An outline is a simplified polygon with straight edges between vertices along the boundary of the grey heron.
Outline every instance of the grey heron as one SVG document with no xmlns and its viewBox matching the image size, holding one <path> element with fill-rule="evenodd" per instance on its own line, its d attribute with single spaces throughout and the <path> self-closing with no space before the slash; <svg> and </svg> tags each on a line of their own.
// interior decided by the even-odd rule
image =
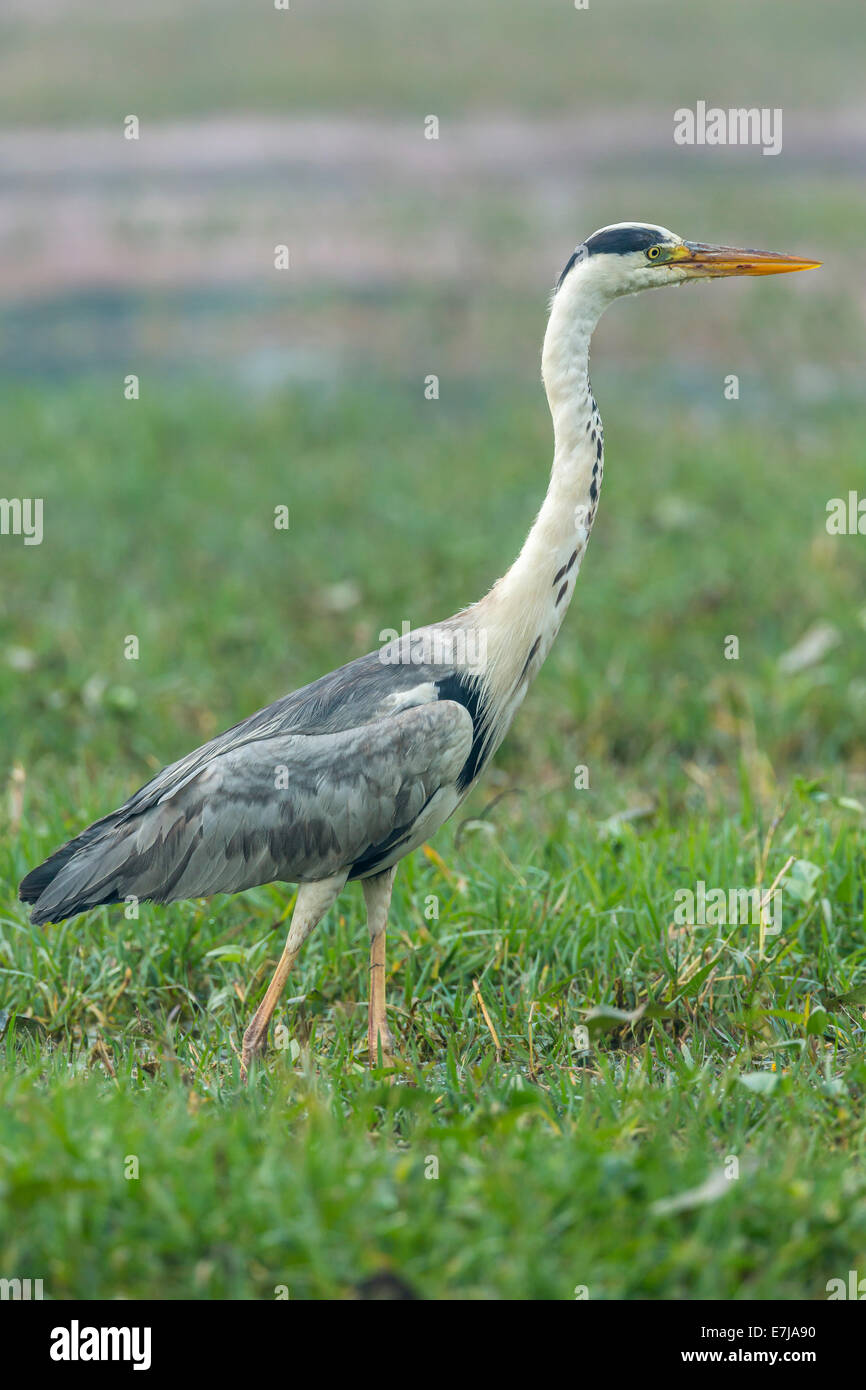
<svg viewBox="0 0 866 1390">
<path fill-rule="evenodd" d="M 558 632 L 572 595 L 597 510 L 603 472 L 603 428 L 589 378 L 589 340 L 601 314 L 618 296 L 704 278 L 782 273 L 814 268 L 820 263 L 791 256 L 689 242 L 656 224 L 620 223 L 598 230 L 573 251 L 554 289 L 542 354 L 542 374 L 553 422 L 554 456 L 547 494 L 517 559 L 481 600 L 442 622 L 415 629 L 271 704 L 158 773 L 119 808 L 88 827 L 26 876 L 19 889 L 35 923 L 56 922 L 100 905 L 134 899 L 166 902 L 240 891 L 275 880 L 299 884 L 283 956 L 242 1040 L 242 1073 L 264 1046 L 271 1017 L 302 945 L 350 879 L 362 881 L 370 938 L 368 1060 L 390 1059 L 394 1045 L 386 1020 L 384 940 L 397 863 L 439 830 L 471 790 L 498 748 Z"/>
</svg>

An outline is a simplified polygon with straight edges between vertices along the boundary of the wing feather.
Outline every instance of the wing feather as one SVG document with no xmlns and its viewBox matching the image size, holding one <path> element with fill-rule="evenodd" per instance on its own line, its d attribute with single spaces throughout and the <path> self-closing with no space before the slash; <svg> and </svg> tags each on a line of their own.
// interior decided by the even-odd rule
<svg viewBox="0 0 866 1390">
<path fill-rule="evenodd" d="M 100 903 L 122 900 L 130 895 L 164 901 L 238 891 L 273 880 L 299 882 L 318 881 L 346 869 L 356 876 L 373 871 L 383 855 L 397 858 L 413 846 L 415 833 L 432 834 L 458 801 L 453 789 L 472 747 L 473 720 L 464 706 L 449 699 L 424 703 L 349 729 L 316 732 L 282 731 L 276 718 L 233 740 L 225 736 L 163 772 L 114 814 L 90 829 L 58 853 L 58 872 L 48 880 L 31 915 L 34 921 L 58 920 Z"/>
</svg>

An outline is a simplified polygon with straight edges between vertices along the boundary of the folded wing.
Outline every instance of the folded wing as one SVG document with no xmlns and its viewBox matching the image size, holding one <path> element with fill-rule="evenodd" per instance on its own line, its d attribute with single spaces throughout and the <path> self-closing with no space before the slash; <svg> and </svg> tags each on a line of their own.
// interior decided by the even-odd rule
<svg viewBox="0 0 866 1390">
<path fill-rule="evenodd" d="M 97 905 L 131 897 L 167 901 L 241 890 L 270 881 L 313 882 L 345 870 L 351 878 L 374 872 L 413 848 L 419 832 L 431 835 L 456 805 L 455 785 L 472 747 L 473 721 L 464 704 L 436 698 L 348 729 L 324 732 L 281 731 L 276 721 L 256 717 L 165 770 L 114 813 L 95 823 L 27 876 L 20 887 L 22 900 L 34 903 L 33 922 L 57 921 Z"/>
</svg>

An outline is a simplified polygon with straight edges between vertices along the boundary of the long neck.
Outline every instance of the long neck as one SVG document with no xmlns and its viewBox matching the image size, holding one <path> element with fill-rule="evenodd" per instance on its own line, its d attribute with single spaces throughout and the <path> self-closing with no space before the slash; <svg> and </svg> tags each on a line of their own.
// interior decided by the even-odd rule
<svg viewBox="0 0 866 1390">
<path fill-rule="evenodd" d="M 592 296 L 581 296 L 579 284 L 567 282 L 553 304 L 543 347 L 542 372 L 554 426 L 554 460 L 546 497 L 516 561 L 476 609 L 477 622 L 487 624 L 487 683 L 495 700 L 504 704 L 520 700 L 549 652 L 570 602 L 596 512 L 603 471 L 603 429 L 589 381 L 589 341 L 602 308 Z"/>
</svg>

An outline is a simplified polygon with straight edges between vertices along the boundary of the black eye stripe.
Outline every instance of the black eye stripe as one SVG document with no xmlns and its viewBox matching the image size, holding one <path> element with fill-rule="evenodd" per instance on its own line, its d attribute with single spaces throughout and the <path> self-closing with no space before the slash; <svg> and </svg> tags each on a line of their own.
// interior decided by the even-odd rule
<svg viewBox="0 0 866 1390">
<path fill-rule="evenodd" d="M 558 290 L 569 273 L 574 266 L 584 259 L 587 253 L 587 249 L 585 244 L 581 244 L 575 250 L 563 269 L 555 288 Z"/>
<path fill-rule="evenodd" d="M 658 229 L 635 227 L 626 227 L 622 228 L 613 228 L 595 233 L 585 243 L 588 254 L 624 254 L 637 251 L 645 251 L 659 243 L 660 234 Z"/>
<path fill-rule="evenodd" d="M 635 226 L 633 227 L 611 228 L 594 234 L 584 243 L 577 247 L 566 264 L 557 282 L 554 292 L 558 291 L 573 268 L 588 257 L 597 254 L 625 254 L 642 251 L 654 262 L 658 261 L 667 242 L 664 233 L 657 228 Z"/>
</svg>

